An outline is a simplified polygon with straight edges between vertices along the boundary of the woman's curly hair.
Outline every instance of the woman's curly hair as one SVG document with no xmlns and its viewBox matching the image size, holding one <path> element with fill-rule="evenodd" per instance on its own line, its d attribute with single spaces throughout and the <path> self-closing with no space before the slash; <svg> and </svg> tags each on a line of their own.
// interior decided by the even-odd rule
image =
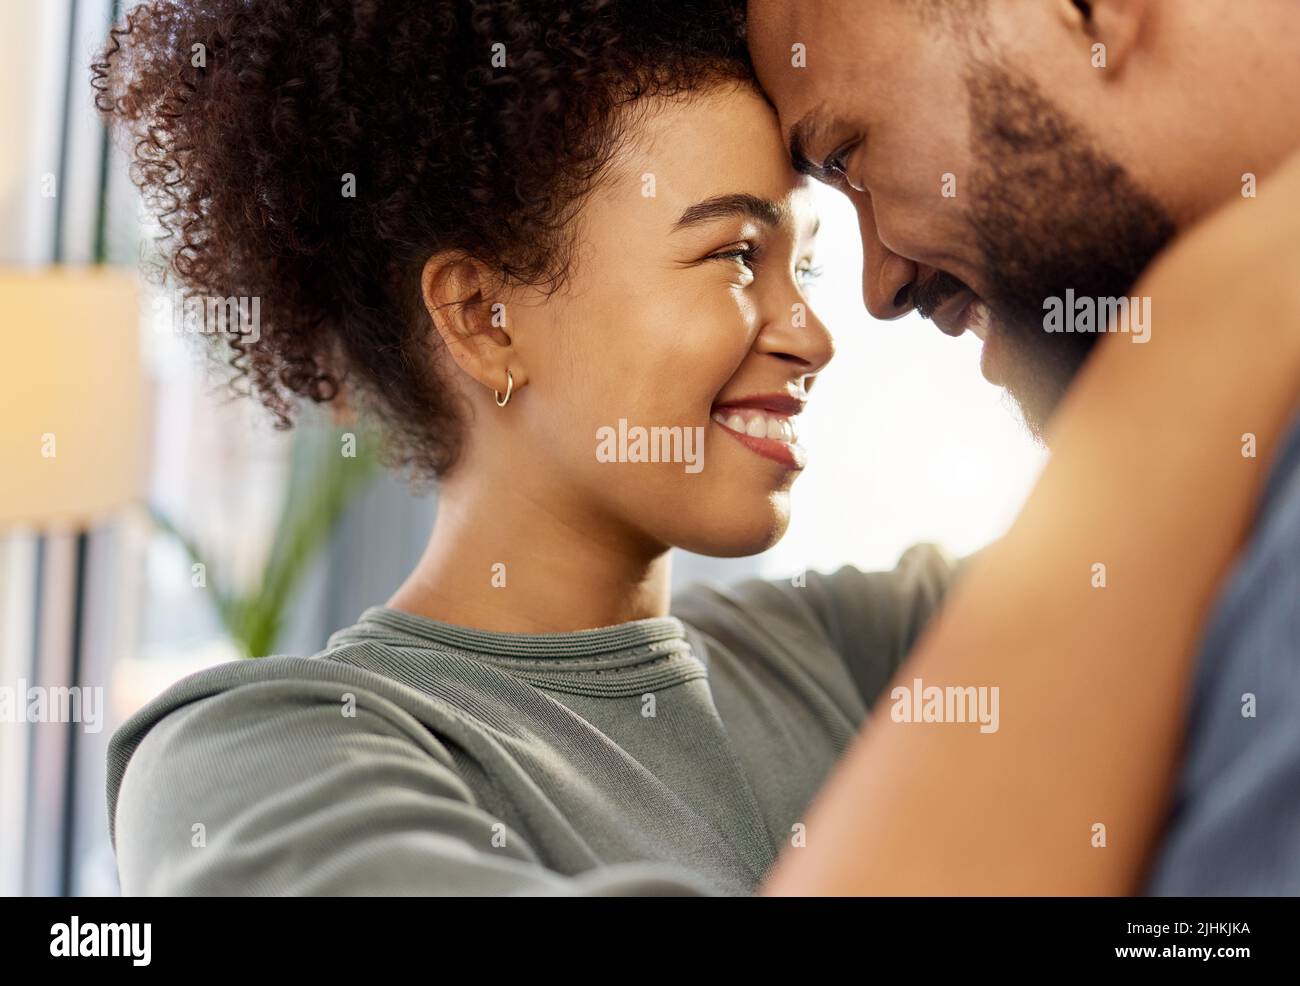
<svg viewBox="0 0 1300 986">
<path fill-rule="evenodd" d="M 569 262 L 567 235 L 575 209 L 618 147 L 620 106 L 640 96 L 680 94 L 727 79 L 749 79 L 740 0 L 143 0 L 114 29 L 92 71 L 97 107 L 127 139 L 134 179 L 163 226 L 164 277 L 174 274 L 185 297 L 260 298 L 259 334 L 225 331 L 209 339 L 285 428 L 290 425 L 301 398 L 325 404 L 346 390 L 380 418 L 389 461 L 425 478 L 445 473 L 457 458 L 459 416 L 436 371 L 436 334 L 421 303 L 418 282 L 422 263 L 437 250 L 460 250 L 517 281 L 558 287 Z M 344 195 L 350 175 L 356 195 Z"/>
</svg>

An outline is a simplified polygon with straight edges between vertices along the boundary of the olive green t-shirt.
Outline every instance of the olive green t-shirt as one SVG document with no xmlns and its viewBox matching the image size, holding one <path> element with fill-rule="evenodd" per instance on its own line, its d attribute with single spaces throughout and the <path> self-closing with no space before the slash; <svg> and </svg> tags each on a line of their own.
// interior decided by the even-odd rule
<svg viewBox="0 0 1300 986">
<path fill-rule="evenodd" d="M 801 831 L 807 808 L 936 608 L 956 569 L 951 560 L 929 545 L 908 550 L 893 571 L 869 573 L 850 567 L 787 581 L 750 580 L 725 590 L 696 584 L 675 597 L 671 615 L 572 633 L 538 635 L 484 632 L 374 606 L 312 657 L 279 656 L 224 664 L 182 679 L 123 724 L 109 741 L 108 817 L 124 895 L 749 895 L 756 890 L 781 850 Z"/>
</svg>

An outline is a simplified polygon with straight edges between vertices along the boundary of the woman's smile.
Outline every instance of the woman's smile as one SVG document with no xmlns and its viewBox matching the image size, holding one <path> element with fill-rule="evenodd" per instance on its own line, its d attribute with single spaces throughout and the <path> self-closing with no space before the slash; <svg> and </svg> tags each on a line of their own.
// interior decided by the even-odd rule
<svg viewBox="0 0 1300 986">
<path fill-rule="evenodd" d="M 716 404 L 711 415 L 713 421 L 738 441 L 757 454 L 795 470 L 803 470 L 807 460 L 807 452 L 798 442 L 794 417 L 801 412 L 806 402 L 784 394 L 754 396 Z"/>
</svg>

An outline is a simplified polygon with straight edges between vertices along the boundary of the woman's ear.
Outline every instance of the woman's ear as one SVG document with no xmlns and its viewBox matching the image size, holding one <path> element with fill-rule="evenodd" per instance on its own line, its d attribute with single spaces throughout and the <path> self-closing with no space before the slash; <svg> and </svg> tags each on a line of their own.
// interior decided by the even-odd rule
<svg viewBox="0 0 1300 986">
<path fill-rule="evenodd" d="M 516 390 L 526 381 L 526 375 L 503 317 L 504 301 L 493 297 L 503 284 L 497 271 L 459 251 L 443 251 L 429 257 L 422 270 L 420 280 L 423 303 L 449 354 L 462 371 L 489 390 L 506 392 L 508 370 Z"/>
</svg>

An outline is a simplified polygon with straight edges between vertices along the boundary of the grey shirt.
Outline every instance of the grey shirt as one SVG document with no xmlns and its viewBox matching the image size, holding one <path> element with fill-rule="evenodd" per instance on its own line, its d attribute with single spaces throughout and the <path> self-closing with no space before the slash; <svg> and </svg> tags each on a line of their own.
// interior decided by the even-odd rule
<svg viewBox="0 0 1300 986">
<path fill-rule="evenodd" d="M 331 637 L 325 650 L 311 657 L 280 656 L 220 665 L 178 682 L 122 725 L 111 738 L 108 761 L 109 822 L 124 894 L 653 895 L 746 895 L 754 892 L 784 846 L 799 833 L 809 804 L 938 605 L 957 568 L 936 548 L 918 545 L 889 572 L 806 573 L 805 584 L 751 580 L 728 590 L 696 585 L 674 600 L 673 615 L 573 633 L 535 635 L 482 632 L 375 606 Z"/>
</svg>

